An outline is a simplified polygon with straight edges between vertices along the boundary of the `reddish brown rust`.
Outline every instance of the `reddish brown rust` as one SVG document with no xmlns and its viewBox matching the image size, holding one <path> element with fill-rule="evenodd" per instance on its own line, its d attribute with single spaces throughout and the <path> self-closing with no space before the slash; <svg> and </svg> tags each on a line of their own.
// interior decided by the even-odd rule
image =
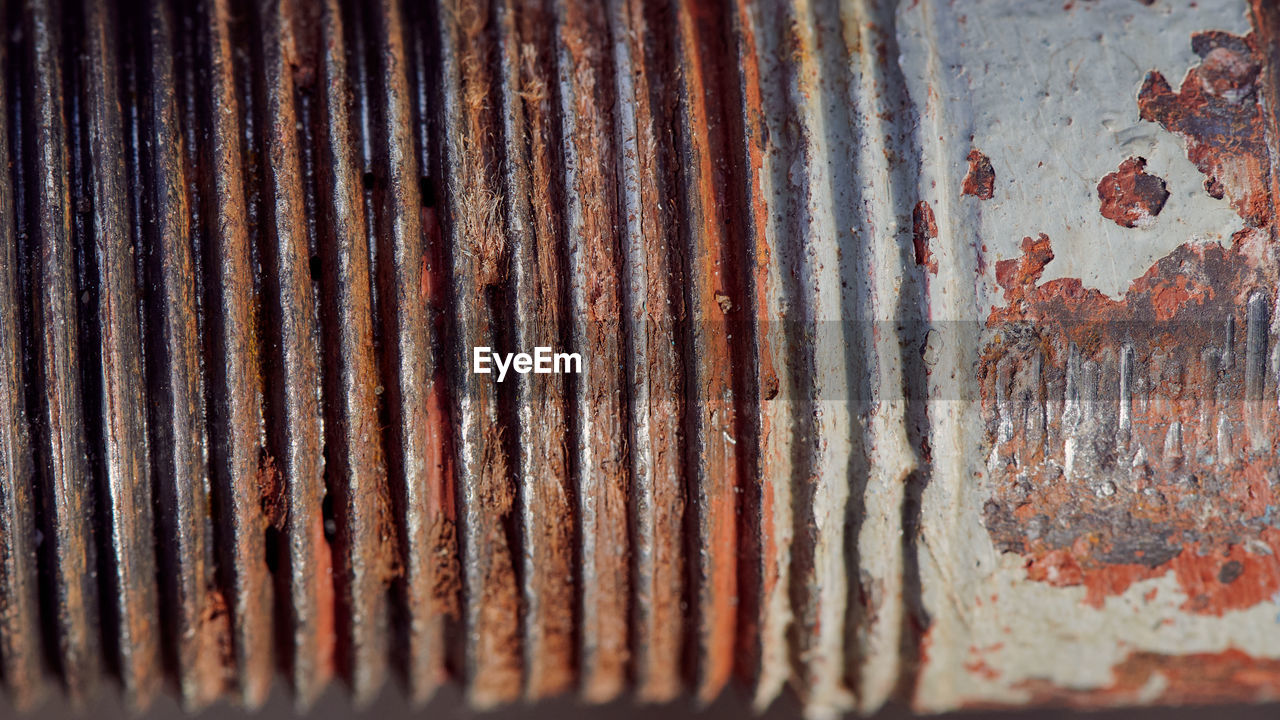
<svg viewBox="0 0 1280 720">
<path fill-rule="evenodd" d="M 938 271 L 937 261 L 930 248 L 930 241 L 938 237 L 938 229 L 934 213 L 929 203 L 922 199 L 915 206 L 912 213 L 913 245 L 916 265 L 925 267 L 932 274 L 936 275 Z"/>
<path fill-rule="evenodd" d="M 585 699 L 602 703 L 623 693 L 630 656 L 628 598 L 631 591 L 628 518 L 631 483 L 626 442 L 625 378 L 623 364 L 620 216 L 614 184 L 619 160 L 614 140 L 615 106 L 605 8 L 595 4 L 565 3 L 559 7 L 560 66 L 573 69 L 563 74 L 560 89 L 567 171 L 566 192 L 569 196 L 569 237 L 574 301 L 571 311 L 575 349 L 583 352 L 584 370 L 578 381 L 578 499 L 581 524 L 580 569 L 581 692 Z"/>
<path fill-rule="evenodd" d="M 691 471 L 697 530 L 696 605 L 698 638 L 696 692 L 701 701 L 710 702 L 719 695 L 734 669 L 737 610 L 737 521 L 741 463 L 738 438 L 741 431 L 734 398 L 736 349 L 731 341 L 739 322 L 718 298 L 733 303 L 730 294 L 737 291 L 736 227 L 729 211 L 727 167 L 715 160 L 726 154 L 720 58 L 725 51 L 721 23 L 711 2 L 679 2 L 676 12 L 684 142 L 680 150 L 691 178 L 685 180 L 684 210 L 688 218 L 691 343 L 701 349 L 693 355 L 692 372 L 694 442 L 698 452 Z"/>
<path fill-rule="evenodd" d="M 1154 71 L 1148 74 L 1138 96 L 1140 118 L 1156 122 L 1185 140 L 1189 159 L 1207 176 L 1206 189 L 1214 197 L 1228 196 L 1232 206 L 1254 227 L 1270 223 L 1270 169 L 1262 107 L 1257 84 L 1261 59 L 1252 34 L 1242 37 L 1215 31 L 1193 35 L 1192 48 L 1203 61 L 1186 72 L 1180 90 L 1176 94 L 1161 73 Z"/>
<path fill-rule="evenodd" d="M 1280 279 L 1268 254 L 1270 218 L 1270 168 L 1255 80 L 1258 72 L 1249 38 L 1207 32 L 1193 37 L 1193 48 L 1205 61 L 1188 72 L 1182 91 L 1175 96 L 1158 73 L 1149 75 L 1138 100 L 1143 115 L 1184 136 L 1190 160 L 1226 190 L 1247 225 L 1229 243 L 1188 242 L 1159 260 L 1116 301 L 1070 278 L 1039 283 L 1053 253 L 1047 236 L 1023 240 L 1021 258 L 997 262 L 996 275 L 1007 306 L 992 309 L 987 322 L 990 339 L 982 359 L 983 405 L 992 444 L 992 497 L 985 507 L 985 522 L 999 548 L 1024 554 L 1029 579 L 1086 589 L 1085 602 L 1097 605 L 1141 580 L 1172 572 L 1186 596 L 1185 611 L 1217 615 L 1268 600 L 1280 585 L 1280 534 L 1271 525 L 1273 459 L 1264 449 L 1275 446 L 1275 385 L 1266 371 L 1271 295 Z M 1141 173 L 1141 158 L 1132 158 L 1113 176 Z M 1127 189 L 1128 176 L 1115 185 Z"/>
<path fill-rule="evenodd" d="M 634 148 L 622 141 L 622 161 L 626 204 L 624 211 L 630 236 L 627 257 L 631 292 L 626 299 L 632 337 L 630 369 L 632 428 L 631 466 L 634 474 L 631 507 L 634 514 L 635 564 L 633 669 L 638 699 L 658 702 L 674 700 L 683 688 L 682 653 L 686 637 L 684 595 L 687 586 L 684 547 L 685 493 L 684 366 L 677 348 L 684 305 L 678 235 L 673 230 L 672 189 L 677 186 L 678 163 L 672 148 L 673 137 L 662 133 L 665 106 L 660 93 L 671 92 L 668 62 L 671 39 L 664 26 L 666 8 L 643 0 L 627 0 L 614 5 L 615 36 L 620 33 L 627 41 L 615 72 L 619 90 L 618 105 L 619 133 L 634 137 Z"/>
<path fill-rule="evenodd" d="M 562 258 L 564 242 L 553 199 L 558 189 L 554 159 L 552 18 L 540 1 L 507 2 L 501 15 L 503 92 L 507 156 L 505 201 L 511 224 L 516 345 L 521 348 L 554 347 L 561 342 L 567 308 Z M 519 462 L 523 543 L 525 696 L 536 699 L 568 692 L 574 683 L 574 617 L 573 546 L 575 541 L 569 456 L 564 430 L 569 406 L 566 383 L 560 378 L 519 379 Z M 562 518 L 562 522 L 547 522 L 545 518 Z"/>
<path fill-rule="evenodd" d="M 1268 560 L 1280 547 L 1268 521 L 1273 492 L 1267 478 L 1272 460 L 1248 450 L 1258 442 L 1269 444 L 1274 421 L 1264 398 L 1274 397 L 1273 385 L 1259 385 L 1252 369 L 1262 360 L 1249 341 L 1258 331 L 1256 288 L 1275 287 L 1276 275 L 1255 259 L 1264 251 L 1265 234 L 1243 230 L 1229 249 L 1217 244 L 1186 244 L 1156 264 L 1117 302 L 1071 278 L 1039 284 L 1044 267 L 1053 257 L 1048 237 L 1023 240 L 1023 258 L 999 262 L 996 273 L 1009 306 L 992 311 L 988 323 L 993 338 L 982 358 L 984 408 L 994 443 L 993 497 L 985 509 L 987 526 L 998 546 L 1028 558 L 1028 577 L 1060 585 L 1085 585 L 1091 604 L 1123 591 L 1134 581 L 1174 571 L 1188 596 L 1187 611 L 1216 614 L 1269 599 L 1277 569 Z M 1222 564 L 1241 561 L 1243 570 L 1221 587 L 1212 582 Z M 1086 473 L 1072 478 L 1066 446 Z"/>
<path fill-rule="evenodd" d="M 962 183 L 962 194 L 976 197 L 983 200 L 993 199 L 994 192 L 995 172 L 989 158 L 979 150 L 975 149 L 968 154 L 967 159 L 969 164 L 968 171 Z"/>
<path fill-rule="evenodd" d="M 1121 163 L 1118 170 L 1103 177 L 1097 187 L 1098 198 L 1101 202 L 1101 214 L 1121 226 L 1130 228 L 1149 225 L 1163 208 L 1169 196 L 1164 179 L 1145 173 L 1146 159 L 1139 157 L 1130 157 Z"/>
</svg>

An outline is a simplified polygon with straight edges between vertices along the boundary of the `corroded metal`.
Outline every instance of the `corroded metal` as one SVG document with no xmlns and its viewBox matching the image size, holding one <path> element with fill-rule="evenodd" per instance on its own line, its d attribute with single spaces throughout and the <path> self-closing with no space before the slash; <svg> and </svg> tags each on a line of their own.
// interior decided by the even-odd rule
<svg viewBox="0 0 1280 720">
<path fill-rule="evenodd" d="M 257 708 L 280 671 L 303 710 L 336 680 L 363 706 L 393 681 L 419 706 L 452 680 L 478 709 L 574 693 L 586 701 L 713 702 L 736 683 L 759 711 L 793 688 L 811 719 L 872 712 L 894 699 L 926 710 L 1053 703 L 1083 706 L 1266 699 L 1280 695 L 1277 485 L 1280 266 L 1276 257 L 1278 12 L 1271 2 L 957 3 L 938 0 L 443 0 L 439 1 L 151 0 L 123 8 L 105 0 L 14 0 L 0 15 L 0 472 L 0 684 L 15 707 L 33 709 L 52 685 L 83 706 L 110 680 L 141 710 L 169 683 L 192 712 L 224 697 Z M 475 350 L 579 352 L 580 374 L 482 374 L 472 367 Z"/>
</svg>

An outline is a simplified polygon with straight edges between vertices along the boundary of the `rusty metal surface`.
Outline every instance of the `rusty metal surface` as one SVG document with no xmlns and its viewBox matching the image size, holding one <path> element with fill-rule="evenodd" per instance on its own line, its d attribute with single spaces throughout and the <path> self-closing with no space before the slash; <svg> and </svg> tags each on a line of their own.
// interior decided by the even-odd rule
<svg viewBox="0 0 1280 720">
<path fill-rule="evenodd" d="M 256 709 L 280 673 L 304 711 L 335 681 L 362 707 L 395 682 L 416 707 L 455 681 L 476 709 L 571 694 L 585 701 L 709 702 L 732 690 L 763 711 L 790 688 L 812 719 L 875 711 L 892 698 L 929 710 L 1050 703 L 1082 706 L 1260 699 L 1280 696 L 1277 483 L 1277 67 L 1280 12 L 1261 0 L 1023 3 L 1013 0 L 443 0 L 437 3 L 274 0 L 12 0 L 0 13 L 0 469 L 0 683 L 14 708 L 34 709 L 53 686 L 84 708 L 113 683 L 139 711 L 168 689 L 192 712 L 223 698 Z M 540 346 L 583 355 L 580 374 L 474 373 L 475 348 L 528 353 Z"/>
</svg>

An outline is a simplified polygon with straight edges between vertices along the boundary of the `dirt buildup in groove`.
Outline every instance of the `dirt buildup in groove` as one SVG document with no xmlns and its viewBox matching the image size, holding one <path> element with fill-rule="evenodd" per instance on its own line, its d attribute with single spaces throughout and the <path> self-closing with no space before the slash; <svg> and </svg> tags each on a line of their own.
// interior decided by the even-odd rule
<svg viewBox="0 0 1280 720">
<path fill-rule="evenodd" d="M 969 168 L 962 185 L 962 194 L 976 197 L 983 200 L 993 199 L 994 189 L 995 173 L 989 158 L 979 150 L 973 149 L 968 156 Z"/>
<path fill-rule="evenodd" d="M 274 458 L 270 454 L 264 453 L 260 459 L 256 477 L 256 481 L 265 525 L 279 530 L 283 529 L 288 515 L 289 504 L 282 473 L 276 466 Z"/>
<path fill-rule="evenodd" d="M 1258 81 L 1262 58 L 1251 35 L 1241 37 L 1217 31 L 1194 34 L 1191 47 L 1202 59 L 1200 64 L 1188 70 L 1178 91 L 1174 92 L 1165 77 L 1157 71 L 1149 72 L 1137 97 L 1141 119 L 1157 123 L 1184 140 L 1188 157 L 1207 178 L 1205 187 L 1211 196 L 1228 198 L 1232 207 L 1253 227 L 1263 227 L 1270 223 L 1269 160 L 1262 104 L 1259 100 Z"/>
<path fill-rule="evenodd" d="M 232 628 L 230 611 L 224 595 L 218 587 L 210 586 L 206 588 L 204 605 L 196 628 L 199 638 L 197 643 L 199 650 L 195 658 L 195 669 L 192 675 L 201 679 L 200 700 L 210 702 L 233 686 L 235 662 L 232 640 Z"/>
<path fill-rule="evenodd" d="M 916 265 L 926 268 L 931 274 L 936 275 L 938 270 L 937 262 L 930 249 L 930 241 L 938 237 L 938 230 L 933 210 L 927 201 L 921 200 L 915 206 L 912 213 L 913 241 Z"/>
<path fill-rule="evenodd" d="M 428 536 L 432 539 L 431 546 L 435 554 L 435 567 L 431 592 L 432 597 L 437 600 L 440 611 L 448 618 L 457 620 L 460 616 L 460 599 L 463 588 L 460 569 L 457 560 L 457 533 L 456 524 L 450 519 L 437 517 L 433 522 Z"/>
<path fill-rule="evenodd" d="M 1143 157 L 1130 157 L 1121 163 L 1118 170 L 1104 176 L 1097 186 L 1098 197 L 1101 203 L 1101 215 L 1126 228 L 1143 227 L 1151 225 L 1164 206 L 1169 196 L 1165 181 L 1159 177 L 1145 173 L 1146 161 Z"/>
</svg>

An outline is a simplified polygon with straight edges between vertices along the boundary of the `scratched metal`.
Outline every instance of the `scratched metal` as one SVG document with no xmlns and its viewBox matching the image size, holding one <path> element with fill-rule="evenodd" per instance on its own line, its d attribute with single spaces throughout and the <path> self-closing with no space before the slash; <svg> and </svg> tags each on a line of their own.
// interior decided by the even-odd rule
<svg viewBox="0 0 1280 720">
<path fill-rule="evenodd" d="M 267 441 L 284 488 L 271 488 L 278 495 L 269 507 L 269 523 L 282 532 L 284 548 L 278 550 L 283 571 L 275 584 L 287 599 L 287 641 L 281 649 L 298 708 L 307 708 L 317 699 L 333 672 L 335 645 L 332 558 L 324 530 L 322 503 L 325 491 L 321 361 L 316 293 L 310 271 L 311 250 L 308 229 L 301 141 L 297 127 L 301 118 L 295 94 L 298 87 L 314 82 L 314 76 L 297 78 L 295 68 L 303 59 L 298 38 L 297 5 L 287 0 L 265 0 L 256 7 L 263 37 L 262 56 L 264 151 L 264 201 L 267 238 L 261 249 L 264 284 L 264 335 L 269 346 L 277 350 L 264 358 L 264 372 L 271 378 L 265 400 L 268 414 L 280 420 L 269 425 Z"/>
<path fill-rule="evenodd" d="M 90 423 L 92 440 L 101 450 L 109 526 L 111 574 L 104 583 L 104 591 L 115 600 L 113 606 L 116 648 L 121 678 L 130 705 L 145 708 L 160 686 L 159 624 L 149 448 L 146 419 L 146 384 L 138 381 L 143 375 L 134 239 L 127 181 L 126 148 L 119 87 L 118 30 L 114 9 L 101 1 L 85 5 L 85 104 L 88 109 L 89 163 L 93 172 L 94 213 L 92 229 L 98 285 L 96 342 L 101 345 L 100 392 L 101 423 Z"/>
<path fill-rule="evenodd" d="M 196 275 L 183 136 L 181 131 L 174 54 L 174 16 L 171 8 L 159 2 L 150 4 L 143 28 L 135 28 L 132 36 L 150 38 L 138 59 L 142 68 L 136 80 L 147 96 L 135 120 L 140 126 L 138 162 L 144 166 L 147 198 L 139 205 L 150 222 L 142 243 L 148 290 L 145 302 L 147 376 L 152 402 L 150 420 L 154 461 L 158 535 L 171 541 L 159 543 L 160 597 L 168 632 L 163 635 L 169 672 L 177 677 L 183 705 L 192 709 L 212 702 L 224 690 L 220 653 L 225 627 L 215 612 L 225 616 L 225 607 L 214 577 L 210 487 L 206 442 L 204 380 L 201 364 Z"/>
<path fill-rule="evenodd" d="M 192 713 L 222 699 L 258 708 L 280 672 L 301 711 L 339 681 L 359 707 L 394 685 L 419 707 L 453 681 L 476 709 L 572 694 L 587 702 L 708 702 L 740 690 L 758 711 L 794 691 L 810 719 L 873 712 L 892 699 L 930 710 L 1046 703 L 1088 706 L 1280 698 L 1280 521 L 1275 521 L 1280 273 L 1276 258 L 1278 10 L 1259 0 L 1025 4 L 1012 0 L 441 0 L 437 3 L 276 0 L 12 0 L 0 13 L 0 688 L 15 708 L 31 710 L 55 687 L 85 708 L 109 682 L 139 711 L 169 687 Z M 474 347 L 582 353 L 582 375 L 494 375 L 470 371 Z"/>
<path fill-rule="evenodd" d="M 31 319 L 35 323 L 33 368 L 36 404 L 33 410 L 38 463 L 37 482 L 46 539 L 42 549 L 52 572 L 55 601 L 51 620 L 54 627 L 54 662 L 61 671 L 63 686 L 73 703 L 85 703 L 96 687 L 102 668 L 93 518 L 93 489 L 90 477 L 78 339 L 79 302 L 70 189 L 70 154 L 61 42 L 64 30 L 51 2 L 27 3 L 22 9 L 22 32 L 29 40 L 26 45 L 29 100 L 26 119 L 29 154 L 25 157 L 32 182 L 25 210 L 29 218 Z"/>
<path fill-rule="evenodd" d="M 550 24 L 545 9 L 534 2 L 507 2 L 499 7 L 503 131 L 505 143 L 504 206 L 510 225 L 512 298 L 508 301 L 514 312 L 514 340 L 517 347 L 558 346 L 563 336 L 565 319 L 562 255 L 563 232 L 556 226 L 552 203 L 536 201 L 549 195 L 555 185 L 552 161 L 552 138 Z M 520 379 L 516 397 L 520 485 L 525 489 L 520 502 L 520 524 L 524 545 L 523 596 L 527 604 L 523 632 L 526 697 L 536 699 L 570 691 L 574 682 L 574 586 L 572 564 L 575 529 L 570 523 L 546 523 L 548 517 L 572 517 L 572 496 L 568 449 L 563 430 L 567 421 L 567 384 L 564 380 Z"/>
<path fill-rule="evenodd" d="M 0 656 L 7 693 L 14 706 L 21 711 L 35 706 L 44 693 L 43 654 L 40 630 L 34 499 L 37 493 L 25 388 L 22 328 L 25 323 L 21 272 L 21 247 L 18 243 L 18 229 L 25 226 L 6 221 L 0 227 L 0 362 L 4 362 L 0 388 L 0 534 L 0 624 Z M 15 77 L 7 44 L 0 45 L 0 105 L 7 106 L 23 94 L 12 87 Z M 15 218 L 15 181 L 21 186 L 23 174 L 6 170 L 0 178 L 0 218 Z M 14 168 L 14 156 L 10 154 L 11 119 L 7 111 L 0 119 L 0 168 Z"/>
</svg>

